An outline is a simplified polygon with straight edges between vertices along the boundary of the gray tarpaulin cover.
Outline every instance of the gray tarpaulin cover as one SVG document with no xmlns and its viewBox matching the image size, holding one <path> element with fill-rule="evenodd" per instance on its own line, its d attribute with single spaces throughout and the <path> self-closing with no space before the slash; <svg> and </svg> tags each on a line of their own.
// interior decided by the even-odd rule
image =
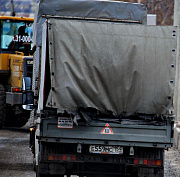
<svg viewBox="0 0 180 177">
<path fill-rule="evenodd" d="M 41 46 L 41 40 L 42 34 L 41 36 L 42 30 L 41 25 L 44 23 L 45 19 L 42 15 L 52 15 L 56 16 L 75 17 L 89 18 L 110 19 L 114 19 L 132 21 L 136 21 L 144 23 L 146 23 L 146 19 L 147 13 L 146 8 L 144 5 L 140 4 L 136 4 L 124 2 L 102 1 L 98 1 L 88 0 L 90 1 L 82 0 L 41 0 L 36 10 L 33 34 L 33 41 L 34 45 L 39 46 Z"/>
<path fill-rule="evenodd" d="M 109 22 L 95 22 L 54 19 L 49 19 L 52 28 L 48 30 L 49 42 L 53 44 L 49 46 L 51 71 L 55 74 L 51 76 L 51 83 L 55 90 L 50 92 L 47 103 L 58 109 L 60 112 L 67 111 L 75 111 L 79 107 L 92 107 L 103 112 L 112 111 L 114 115 L 118 115 L 125 111 L 129 115 L 134 115 L 135 113 L 156 114 L 167 114 L 172 104 L 173 93 L 174 89 L 175 71 L 175 54 L 174 50 L 176 47 L 176 38 L 173 34 L 173 27 L 163 26 L 152 26 L 124 24 Z"/>
</svg>

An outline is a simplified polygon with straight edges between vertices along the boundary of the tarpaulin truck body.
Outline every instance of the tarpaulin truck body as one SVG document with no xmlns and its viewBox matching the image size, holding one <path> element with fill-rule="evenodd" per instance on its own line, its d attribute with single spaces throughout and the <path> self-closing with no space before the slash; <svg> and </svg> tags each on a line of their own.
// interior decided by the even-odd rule
<svg viewBox="0 0 180 177">
<path fill-rule="evenodd" d="M 117 116 L 125 112 L 126 115 L 134 115 L 138 113 L 149 114 L 168 114 L 172 106 L 172 101 L 174 88 L 175 72 L 175 55 L 173 50 L 176 46 L 176 38 L 173 34 L 173 27 L 164 27 L 137 25 L 120 24 L 116 23 L 79 21 L 53 19 L 49 19 L 50 29 L 48 29 L 49 47 L 50 67 L 50 72 L 54 73 L 51 77 L 51 85 L 55 90 L 51 89 L 48 98 L 47 104 L 61 112 L 67 111 L 76 112 L 78 107 L 95 108 L 104 113 L 108 111 Z"/>
<path fill-rule="evenodd" d="M 42 1 L 39 5 L 39 11 L 35 19 L 35 35 L 37 48 L 34 60 L 35 75 L 34 79 L 40 79 L 40 84 L 34 92 L 38 92 L 38 107 L 36 111 L 35 156 L 35 161 L 37 176 L 52 175 L 64 175 L 97 176 L 163 176 L 163 168 L 164 150 L 172 146 L 173 140 L 173 98 L 175 74 L 176 32 L 176 27 L 160 26 L 150 26 L 142 25 L 145 13 L 142 5 L 136 4 L 113 2 L 87 1 L 78 1 L 56 2 L 48 6 L 48 1 Z M 123 12 L 124 16 L 115 16 L 117 7 L 124 7 L 125 4 L 128 10 L 139 12 L 137 16 L 129 16 Z M 37 26 L 44 22 L 42 29 Z M 56 12 L 51 12 L 55 5 Z M 71 6 L 76 7 L 74 10 L 70 8 Z M 100 15 L 95 18 L 98 11 Z M 42 33 L 42 38 L 38 35 Z M 37 54 L 41 50 L 41 55 Z"/>
</svg>

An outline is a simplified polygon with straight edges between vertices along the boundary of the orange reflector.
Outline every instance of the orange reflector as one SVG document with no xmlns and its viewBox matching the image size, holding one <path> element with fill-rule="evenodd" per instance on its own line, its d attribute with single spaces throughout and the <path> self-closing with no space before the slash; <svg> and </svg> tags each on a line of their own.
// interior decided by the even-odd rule
<svg viewBox="0 0 180 177">
<path fill-rule="evenodd" d="M 53 155 L 49 155 L 48 158 L 48 160 L 53 160 Z"/>
<path fill-rule="evenodd" d="M 157 163 L 155 163 L 159 166 L 161 166 L 161 160 L 157 160 Z"/>
</svg>

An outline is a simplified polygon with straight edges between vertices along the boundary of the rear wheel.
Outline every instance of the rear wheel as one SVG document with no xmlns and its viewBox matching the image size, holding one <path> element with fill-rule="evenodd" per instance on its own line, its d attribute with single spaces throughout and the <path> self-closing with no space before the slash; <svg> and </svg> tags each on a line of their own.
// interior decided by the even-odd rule
<svg viewBox="0 0 180 177">
<path fill-rule="evenodd" d="M 5 100 L 6 98 L 4 86 L 0 84 L 0 128 L 2 128 L 3 127 L 6 115 L 6 101 Z"/>
</svg>

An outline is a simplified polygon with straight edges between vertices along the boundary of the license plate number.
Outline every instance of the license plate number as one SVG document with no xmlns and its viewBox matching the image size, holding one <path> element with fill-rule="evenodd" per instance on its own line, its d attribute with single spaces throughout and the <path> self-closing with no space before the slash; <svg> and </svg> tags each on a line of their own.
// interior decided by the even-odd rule
<svg viewBox="0 0 180 177">
<path fill-rule="evenodd" d="M 90 145 L 89 150 L 90 153 L 94 153 L 109 154 L 123 154 L 123 147 L 119 146 L 108 146 L 94 145 Z"/>
</svg>

